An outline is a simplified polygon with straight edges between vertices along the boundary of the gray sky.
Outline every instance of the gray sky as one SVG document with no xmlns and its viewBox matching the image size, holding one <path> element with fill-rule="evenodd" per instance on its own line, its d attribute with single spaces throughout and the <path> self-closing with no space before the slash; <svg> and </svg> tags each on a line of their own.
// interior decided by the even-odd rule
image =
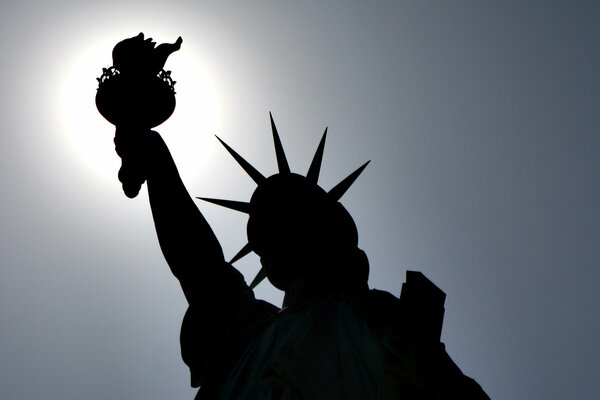
<svg viewBox="0 0 600 400">
<path fill-rule="evenodd" d="M 362 2 L 250 2 L 66 1 L 40 2 L 27 0 L 0 4 L 0 47 L 4 77 L 0 82 L 1 169 L 0 388 L 2 399 L 192 399 L 188 373 L 180 358 L 178 338 L 185 301 L 158 248 L 145 191 L 135 201 L 125 198 L 115 177 L 120 163 L 113 151 L 113 128 L 99 116 L 94 105 L 96 78 L 111 62 L 110 53 L 115 42 L 143 31 L 162 43 L 184 37 L 183 48 L 166 63 L 177 83 L 178 105 L 173 117 L 158 129 L 169 144 L 191 195 L 248 200 L 254 184 L 216 142 L 217 133 L 266 175 L 276 171 L 267 114 L 272 110 L 293 170 L 304 174 L 325 126 L 330 130 L 320 183 L 327 190 L 369 158 L 372 163 L 342 200 L 358 223 L 361 246 L 371 259 L 371 286 L 398 294 L 407 269 L 420 270 L 447 293 L 443 338 L 449 353 L 466 374 L 476 379 L 493 399 L 599 399 L 600 319 L 600 211 L 600 112 L 600 4 L 592 1 L 497 2 L 487 1 L 430 2 L 426 1 Z M 245 243 L 245 217 L 207 204 L 199 204 L 230 257 Z M 236 265 L 250 280 L 258 269 L 258 259 L 253 255 Z M 279 304 L 282 297 L 265 282 L 256 294 Z"/>
</svg>

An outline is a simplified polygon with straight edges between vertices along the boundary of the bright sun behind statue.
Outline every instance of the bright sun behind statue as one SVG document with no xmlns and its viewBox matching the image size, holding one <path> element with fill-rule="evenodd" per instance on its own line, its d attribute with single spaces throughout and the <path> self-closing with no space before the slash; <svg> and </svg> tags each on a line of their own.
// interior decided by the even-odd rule
<svg viewBox="0 0 600 400">
<path fill-rule="evenodd" d="M 81 49 L 64 64 L 68 66 L 63 76 L 56 102 L 59 117 L 57 121 L 67 148 L 71 149 L 70 154 L 88 175 L 108 180 L 111 184 L 115 183 L 120 161 L 114 153 L 113 137 L 116 129 L 98 114 L 94 100 L 98 85 L 96 78 L 102 76 L 102 68 L 109 68 L 112 64 L 112 46 L 107 46 L 107 38 L 99 38 L 95 41 L 82 43 Z M 177 157 L 183 171 L 194 174 L 200 172 L 202 164 L 210 159 L 202 150 L 214 147 L 213 134 L 218 132 L 220 109 L 220 101 L 217 92 L 217 85 L 210 71 L 209 66 L 193 43 L 184 42 L 181 50 L 168 59 L 164 69 L 172 72 L 172 79 L 177 82 L 175 86 L 176 109 L 169 120 L 155 128 L 161 132 Z M 177 39 L 177 34 L 161 35 L 171 40 Z"/>
</svg>

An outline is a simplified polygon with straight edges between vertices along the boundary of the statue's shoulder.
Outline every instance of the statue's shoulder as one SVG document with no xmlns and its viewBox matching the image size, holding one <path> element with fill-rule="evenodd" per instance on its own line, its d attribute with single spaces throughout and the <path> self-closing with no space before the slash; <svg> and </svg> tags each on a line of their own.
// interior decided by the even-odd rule
<svg viewBox="0 0 600 400">
<path fill-rule="evenodd" d="M 440 399 L 452 399 L 457 398 L 473 400 L 489 400 L 488 396 L 474 380 L 464 375 L 445 350 L 444 344 L 440 341 L 444 314 L 445 293 L 420 272 L 408 271 L 399 297 L 381 290 L 370 290 L 361 301 L 365 319 L 379 339 L 386 354 L 385 373 L 386 388 L 392 393 L 391 398 L 401 397 L 399 393 L 421 393 L 425 398 Z"/>
</svg>

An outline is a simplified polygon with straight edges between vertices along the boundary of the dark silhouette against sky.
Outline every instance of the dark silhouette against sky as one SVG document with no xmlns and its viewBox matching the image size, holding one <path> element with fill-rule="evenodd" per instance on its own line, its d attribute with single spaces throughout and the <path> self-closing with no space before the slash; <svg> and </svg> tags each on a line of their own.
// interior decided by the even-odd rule
<svg viewBox="0 0 600 400">
<path fill-rule="evenodd" d="M 181 37 L 173 44 L 156 44 L 141 34 L 117 43 L 113 51 L 113 66 L 102 71 L 96 96 L 97 110 L 116 127 L 115 138 L 116 150 L 123 162 L 118 176 L 127 197 L 136 198 L 144 181 L 148 183 L 148 195 L 161 250 L 171 270 L 180 283 L 188 303 L 181 332 L 181 354 L 190 370 L 191 386 L 200 388 L 195 399 L 400 399 L 489 399 L 477 383 L 464 375 L 449 357 L 440 341 L 445 295 L 420 273 L 409 273 L 400 298 L 368 287 L 369 265 L 367 255 L 359 248 L 358 231 L 353 219 L 339 201 L 369 163 L 364 164 L 327 192 L 318 185 L 327 129 L 305 176 L 292 173 L 272 115 L 270 120 L 278 168 L 278 174 L 266 177 L 223 141 L 221 143 L 258 186 L 248 202 L 203 198 L 207 201 L 247 214 L 248 242 L 232 260 L 238 260 L 252 251 L 260 257 L 261 268 L 251 284 L 247 286 L 242 275 L 228 263 L 213 231 L 187 192 L 168 149 L 159 134 L 151 129 L 167 120 L 174 111 L 174 82 L 163 68 L 168 56 L 181 48 Z M 274 286 L 285 293 L 282 308 L 256 299 L 252 290 L 266 278 Z"/>
<path fill-rule="evenodd" d="M 177 163 L 183 181 L 192 196 L 249 200 L 257 185 L 242 172 L 214 135 L 230 144 L 267 177 L 277 172 L 267 112 L 272 111 L 292 168 L 304 176 L 326 125 L 330 127 L 318 185 L 328 190 L 367 159 L 372 161 L 341 201 L 360 229 L 360 245 L 370 258 L 369 285 L 399 296 L 406 269 L 421 271 L 446 293 L 442 341 L 463 372 L 477 381 L 493 399 L 528 399 L 600 398 L 597 374 L 600 293 L 599 208 L 600 99 L 599 4 L 586 1 L 481 2 L 403 1 L 324 3 L 252 1 L 155 2 L 59 0 L 52 2 L 24 1 L 2 3 L 0 46 L 4 59 L 0 98 L 3 145 L 0 149 L 1 217 L 0 320 L 0 385 L 3 399 L 138 399 L 193 398 L 188 369 L 181 359 L 177 337 L 188 302 L 163 261 L 144 187 L 137 199 L 127 200 L 115 179 L 121 163 L 114 151 L 114 127 L 99 114 L 93 101 L 102 67 L 109 68 L 115 42 L 148 31 L 160 44 L 183 36 L 185 49 L 172 55 L 167 64 L 176 81 L 177 111 L 158 128 Z M 194 200 L 214 230 L 228 261 L 246 244 L 246 215 Z M 234 264 L 250 283 L 261 266 L 253 252 Z M 255 288 L 256 297 L 280 306 L 284 296 L 265 281 Z"/>
</svg>

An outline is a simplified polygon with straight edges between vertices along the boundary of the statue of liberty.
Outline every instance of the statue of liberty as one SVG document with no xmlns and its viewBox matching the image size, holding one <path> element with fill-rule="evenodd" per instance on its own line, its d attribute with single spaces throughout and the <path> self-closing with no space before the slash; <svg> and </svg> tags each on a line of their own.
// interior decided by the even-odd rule
<svg viewBox="0 0 600 400">
<path fill-rule="evenodd" d="M 363 165 L 327 192 L 318 185 L 327 131 L 323 135 L 306 175 L 291 172 L 273 117 L 270 121 L 279 173 L 265 177 L 226 143 L 220 142 L 258 186 L 248 202 L 214 199 L 204 200 L 247 214 L 247 244 L 228 262 L 214 233 L 183 184 L 169 150 L 159 134 L 151 129 L 169 118 L 175 107 L 174 82 L 163 68 L 168 56 L 181 47 L 182 40 L 158 46 L 141 34 L 116 44 L 113 53 L 113 66 L 103 71 L 96 98 L 99 112 L 116 126 L 115 145 L 123 163 L 118 176 L 127 197 L 136 197 L 145 182 L 161 250 L 172 272 L 179 281 L 189 306 L 183 320 L 180 339 L 183 360 L 189 366 L 192 386 L 200 388 L 195 399 L 324 399 L 489 399 L 478 384 L 464 375 L 447 354 L 440 340 L 445 294 L 419 272 L 408 272 L 400 298 L 368 287 L 369 264 L 366 254 L 359 248 L 357 228 L 351 216 L 339 201 L 367 165 Z M 253 288 L 265 278 L 285 294 L 282 308 L 254 298 Z M 262 268 L 250 286 L 232 264 L 251 252 L 258 254 Z"/>
</svg>

